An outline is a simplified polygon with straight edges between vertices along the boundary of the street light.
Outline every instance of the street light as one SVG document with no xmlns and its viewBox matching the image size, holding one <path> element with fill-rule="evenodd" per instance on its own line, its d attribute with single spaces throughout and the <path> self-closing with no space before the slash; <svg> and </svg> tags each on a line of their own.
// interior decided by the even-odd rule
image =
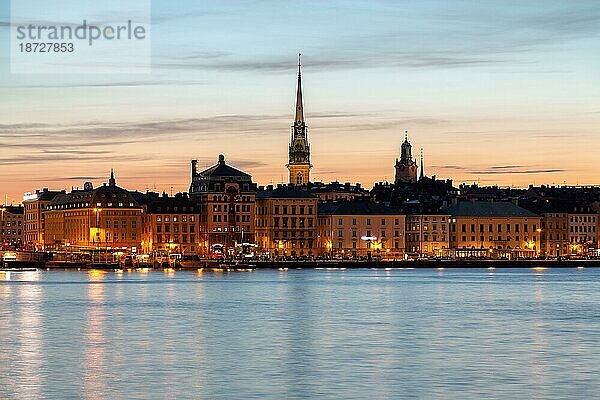
<svg viewBox="0 0 600 400">
<path fill-rule="evenodd" d="M 1 213 L 1 217 L 0 221 L 1 221 L 3 226 L 5 225 L 4 220 L 4 213 L 6 210 L 5 206 L 0 208 Z M 2 239 L 2 243 L 0 247 L 1 248 L 5 247 L 4 246 L 4 240 L 5 242 L 4 234 L 2 234 L 1 239 Z"/>
<path fill-rule="evenodd" d="M 98 240 L 98 249 L 100 246 L 101 241 L 100 230 L 99 225 L 100 213 L 102 210 L 102 208 L 93 208 L 93 212 L 95 213 L 96 217 L 96 229 L 95 236 L 93 239 L 94 243 L 95 243 L 95 239 L 97 236 Z"/>
</svg>

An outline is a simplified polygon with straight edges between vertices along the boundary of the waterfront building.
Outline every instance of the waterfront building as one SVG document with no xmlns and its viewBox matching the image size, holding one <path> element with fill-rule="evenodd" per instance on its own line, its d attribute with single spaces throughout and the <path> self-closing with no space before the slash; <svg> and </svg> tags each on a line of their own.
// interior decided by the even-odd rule
<svg viewBox="0 0 600 400">
<path fill-rule="evenodd" d="M 395 168 L 395 183 L 413 183 L 417 182 L 417 173 L 418 167 L 416 162 L 412 156 L 412 147 L 408 139 L 408 134 L 409 133 L 405 132 L 405 139 L 401 146 L 401 159 L 396 159 Z"/>
<path fill-rule="evenodd" d="M 293 185 L 279 185 L 275 188 L 271 185 L 258 191 L 256 199 L 256 243 L 263 254 L 267 253 L 273 256 L 311 256 L 316 254 L 317 222 L 317 208 L 318 198 L 309 192 L 306 188 Z"/>
<path fill-rule="evenodd" d="M 198 205 L 201 218 L 200 224 L 202 231 L 200 231 L 202 247 L 207 249 L 210 254 L 234 254 L 236 245 L 254 242 L 255 206 L 257 186 L 252 180 L 251 175 L 226 164 L 224 155 L 219 155 L 217 164 L 198 173 L 196 160 L 192 160 L 192 181 L 189 192 L 190 200 Z"/>
<path fill-rule="evenodd" d="M 64 193 L 56 195 L 44 211 L 45 224 L 44 228 L 45 246 L 52 249 L 63 250 L 67 248 L 74 249 L 120 249 L 124 251 L 134 252 L 141 248 L 142 234 L 142 216 L 143 210 L 131 193 L 125 189 L 117 186 L 113 170 L 108 183 L 95 189 L 90 182 L 86 183 L 83 190 L 74 190 L 69 193 Z"/>
<path fill-rule="evenodd" d="M 533 257 L 541 254 L 540 245 L 541 217 L 511 202 L 499 201 L 465 201 L 454 204 L 444 209 L 451 217 L 450 226 L 450 246 L 457 257 Z"/>
<path fill-rule="evenodd" d="M 289 183 L 297 185 L 304 185 L 310 182 L 310 170 L 312 167 L 310 160 L 310 147 L 308 139 L 308 130 L 305 122 L 303 108 L 303 99 L 302 86 L 300 58 L 299 57 L 298 70 L 295 116 L 290 139 L 288 157 Z"/>
<path fill-rule="evenodd" d="M 446 214 L 410 214 L 406 216 L 406 252 L 410 257 L 431 256 L 439 257 L 446 255 L 450 245 L 450 231 L 449 227 L 450 221 L 450 216 Z"/>
<path fill-rule="evenodd" d="M 541 243 L 542 254 L 551 257 L 556 257 L 563 256 L 569 253 L 570 249 L 569 244 L 569 216 L 567 213 L 557 210 L 546 212 L 541 214 L 542 220 Z"/>
<path fill-rule="evenodd" d="M 22 206 L 6 205 L 0 205 L 0 249 L 5 248 L 17 248 L 22 246 L 24 242 L 24 209 Z"/>
<path fill-rule="evenodd" d="M 187 193 L 178 193 L 172 197 L 163 192 L 162 196 L 153 193 L 144 204 L 145 212 L 143 216 L 142 241 L 142 251 L 147 254 L 164 254 L 179 253 L 183 255 L 190 254 L 198 254 L 205 255 L 207 251 L 205 240 L 200 233 L 204 230 L 200 226 L 200 215 L 199 210 L 200 206 L 190 200 Z"/>
<path fill-rule="evenodd" d="M 597 226 L 598 222 L 598 214 L 586 207 L 582 207 L 568 214 L 568 234 L 570 246 L 569 251 L 570 254 L 584 255 L 593 250 L 598 248 Z"/>
<path fill-rule="evenodd" d="M 35 193 L 25 193 L 23 198 L 24 214 L 24 245 L 30 250 L 40 251 L 44 249 L 45 242 L 44 237 L 45 227 L 44 212 L 48 206 L 57 195 L 66 193 L 64 190 L 60 191 L 49 190 L 47 187 L 40 190 L 36 190 Z"/>
<path fill-rule="evenodd" d="M 382 204 L 373 202 L 368 199 L 362 198 L 348 201 L 321 203 L 318 208 L 318 246 L 321 254 L 330 257 L 380 257 L 388 259 L 398 259 L 404 257 L 405 247 L 405 215 Z"/>
</svg>

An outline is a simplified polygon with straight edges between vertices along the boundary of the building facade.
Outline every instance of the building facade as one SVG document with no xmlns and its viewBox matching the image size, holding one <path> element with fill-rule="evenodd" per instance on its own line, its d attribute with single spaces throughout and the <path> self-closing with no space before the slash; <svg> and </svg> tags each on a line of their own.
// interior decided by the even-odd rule
<svg viewBox="0 0 600 400">
<path fill-rule="evenodd" d="M 568 213 L 568 223 L 569 254 L 576 255 L 581 255 L 586 254 L 589 250 L 593 250 L 597 249 L 598 245 L 597 228 L 598 214 L 582 210 L 581 212 L 573 213 Z"/>
<path fill-rule="evenodd" d="M 142 219 L 143 209 L 129 191 L 117 186 L 112 172 L 108 183 L 95 189 L 87 182 L 83 190 L 76 190 L 55 196 L 44 212 L 45 227 L 44 232 L 45 247 L 58 250 L 64 249 L 68 247 L 72 249 L 97 249 L 101 250 L 120 249 L 126 251 L 134 252 L 141 248 L 142 234 Z"/>
<path fill-rule="evenodd" d="M 380 257 L 386 259 L 399 259 L 405 256 L 405 216 L 398 211 L 366 199 L 357 200 L 323 203 L 319 205 L 318 214 L 318 245 L 321 255 L 328 257 Z"/>
<path fill-rule="evenodd" d="M 406 216 L 406 251 L 408 255 L 413 257 L 426 256 L 432 256 L 437 257 L 445 255 L 450 246 L 450 231 L 449 227 L 450 221 L 450 216 L 442 214 L 411 214 Z"/>
<path fill-rule="evenodd" d="M 207 249 L 207 254 L 222 254 L 233 255 L 236 246 L 245 243 L 253 243 L 255 235 L 255 206 L 257 186 L 253 183 L 250 175 L 226 164 L 224 155 L 219 155 L 217 164 L 201 172 L 197 172 L 197 160 L 192 160 L 192 181 L 189 194 L 191 201 L 199 206 L 200 222 L 200 239 L 203 249 Z"/>
<path fill-rule="evenodd" d="M 142 247 L 144 253 L 162 255 L 174 253 L 205 255 L 208 251 L 201 235 L 202 229 L 200 225 L 201 217 L 199 213 L 199 206 L 191 201 L 186 193 L 179 193 L 172 197 L 165 194 L 148 200 L 145 206 L 145 212 L 143 216 Z"/>
<path fill-rule="evenodd" d="M 39 251 L 44 249 L 45 242 L 44 237 L 45 227 L 44 212 L 54 198 L 58 195 L 67 193 L 64 191 L 52 191 L 45 187 L 44 189 L 35 191 L 35 193 L 25 193 L 23 200 L 24 212 L 24 243 L 29 250 Z"/>
<path fill-rule="evenodd" d="M 557 211 L 550 211 L 541 214 L 542 218 L 541 225 L 542 230 L 540 235 L 541 239 L 541 249 L 543 254 L 549 257 L 557 257 L 567 255 L 570 251 L 569 222 L 569 217 L 568 213 Z"/>
<path fill-rule="evenodd" d="M 317 231 L 317 208 L 318 198 L 310 193 L 304 188 L 280 185 L 275 188 L 270 186 L 258 192 L 256 203 L 256 243 L 261 253 L 275 256 L 311 256 L 316 255 Z"/>
<path fill-rule="evenodd" d="M 23 246 L 24 242 L 24 209 L 22 206 L 4 205 L 0 205 L 0 248 L 19 248 Z"/>
<path fill-rule="evenodd" d="M 482 257 L 534 257 L 540 255 L 541 217 L 534 213 L 518 206 L 511 202 L 495 201 L 468 201 L 455 204 L 444 210 L 451 216 L 450 227 L 450 248 L 460 251 L 459 257 L 467 256 Z"/>
</svg>

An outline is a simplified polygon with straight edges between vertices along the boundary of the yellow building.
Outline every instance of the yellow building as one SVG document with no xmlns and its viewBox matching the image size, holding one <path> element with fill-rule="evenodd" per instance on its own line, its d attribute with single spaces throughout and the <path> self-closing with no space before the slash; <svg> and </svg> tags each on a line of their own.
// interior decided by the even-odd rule
<svg viewBox="0 0 600 400">
<path fill-rule="evenodd" d="M 375 203 L 366 198 L 347 201 L 325 203 L 319 204 L 318 215 L 318 245 L 320 254 L 329 257 L 379 257 L 387 259 L 399 259 L 404 257 L 405 249 L 405 215 L 379 203 Z"/>
<path fill-rule="evenodd" d="M 317 206 L 318 198 L 308 192 L 305 188 L 301 189 L 293 186 L 280 186 L 274 188 L 270 186 L 257 192 L 256 209 L 256 242 L 261 253 L 273 256 L 311 256 L 316 254 L 317 218 Z"/>
<path fill-rule="evenodd" d="M 482 257 L 486 256 L 517 257 L 533 257 L 540 254 L 541 217 L 510 202 L 502 201 L 467 201 L 458 203 L 447 208 L 445 212 L 451 216 L 450 227 L 450 247 L 457 251 L 456 255 L 460 257 Z"/>
<path fill-rule="evenodd" d="M 95 189 L 89 184 L 82 190 L 74 190 L 69 193 L 56 195 L 44 212 L 45 225 L 44 234 L 46 247 L 56 249 L 63 249 L 67 247 L 78 249 L 120 249 L 126 251 L 141 249 L 142 233 L 142 216 L 143 210 L 129 191 L 117 186 L 112 172 L 109 183 Z"/>
<path fill-rule="evenodd" d="M 29 250 L 44 250 L 44 235 L 45 229 L 44 212 L 55 197 L 60 194 L 65 194 L 65 191 L 51 191 L 46 188 L 42 190 L 38 190 L 34 193 L 25 193 L 23 200 L 24 210 L 24 244 Z"/>
</svg>

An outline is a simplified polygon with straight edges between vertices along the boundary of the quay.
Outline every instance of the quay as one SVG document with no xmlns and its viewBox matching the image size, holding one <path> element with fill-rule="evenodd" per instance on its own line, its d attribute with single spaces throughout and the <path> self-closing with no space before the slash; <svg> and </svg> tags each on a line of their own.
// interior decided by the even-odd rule
<svg viewBox="0 0 600 400">
<path fill-rule="evenodd" d="M 202 259 L 193 261 L 184 261 L 173 263 L 166 263 L 150 262 L 132 265 L 117 261 L 108 261 L 102 262 L 55 260 L 48 259 L 44 253 L 15 253 L 13 257 L 4 257 L 0 269 L 8 270 L 32 268 L 42 268 L 50 270 L 105 269 L 105 270 L 128 269 L 191 270 L 203 269 L 224 270 L 273 269 L 279 270 L 300 269 L 371 269 L 375 268 L 390 269 L 434 268 L 439 269 L 467 268 L 474 269 L 531 268 L 535 269 L 556 268 L 593 268 L 600 267 L 600 259 L 521 259 L 517 260 L 495 259 L 470 259 L 438 260 L 431 259 L 415 260 L 257 260 L 247 259 L 239 261 L 231 260 Z"/>
</svg>

